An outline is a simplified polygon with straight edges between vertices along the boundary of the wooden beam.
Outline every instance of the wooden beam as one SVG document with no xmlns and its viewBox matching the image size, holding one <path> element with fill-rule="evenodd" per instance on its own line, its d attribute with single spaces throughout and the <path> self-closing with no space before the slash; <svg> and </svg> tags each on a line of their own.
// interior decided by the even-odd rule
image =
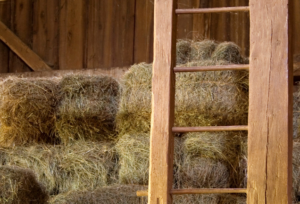
<svg viewBox="0 0 300 204">
<path fill-rule="evenodd" d="M 172 188 L 173 174 L 174 136 L 172 132 L 172 128 L 174 124 L 175 81 L 175 75 L 172 69 L 175 67 L 176 45 L 176 23 L 175 7 L 177 4 L 177 0 L 155 0 L 154 17 L 154 59 L 153 68 L 152 91 L 152 107 L 151 128 L 150 151 L 150 164 L 149 187 L 149 193 L 148 200 L 150 204 L 172 204 L 172 197 L 170 193 Z"/>
<path fill-rule="evenodd" d="M 172 130 L 175 133 L 179 133 L 196 132 L 210 132 L 227 131 L 246 131 L 248 130 L 248 126 L 205 126 L 203 127 L 173 127 Z"/>
<path fill-rule="evenodd" d="M 25 44 L 4 24 L 0 21 L 0 40 L 1 40 L 16 54 L 30 67 L 35 71 L 53 70 L 35 53 Z"/>
<path fill-rule="evenodd" d="M 243 6 L 245 7 L 228 7 L 212 8 L 208 8 L 190 9 L 176 9 L 176 14 L 191 14 L 208 13 L 216 13 L 233 12 L 247 12 L 249 11 L 249 7 L 247 6 Z"/>
<path fill-rule="evenodd" d="M 250 77 L 249 81 L 250 85 L 249 120 L 248 153 L 248 190 L 247 203 L 252 204 L 283 204 L 291 203 L 292 171 L 292 165 L 291 161 L 292 155 L 292 85 L 293 78 L 292 73 L 292 58 L 290 46 L 289 5 L 290 0 L 250 0 L 250 19 L 251 23 L 250 32 Z"/>
<path fill-rule="evenodd" d="M 206 66 L 184 67 L 175 67 L 174 70 L 176 72 L 193 72 L 210 71 L 217 71 L 234 70 L 249 70 L 249 65 L 245 65 L 243 64 L 241 65 L 222 65 L 210 66 Z"/>
</svg>

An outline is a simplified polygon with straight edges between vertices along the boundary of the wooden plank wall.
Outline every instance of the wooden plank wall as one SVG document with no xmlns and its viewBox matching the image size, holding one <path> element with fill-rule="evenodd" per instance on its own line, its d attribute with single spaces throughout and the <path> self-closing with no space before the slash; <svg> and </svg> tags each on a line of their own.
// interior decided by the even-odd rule
<svg viewBox="0 0 300 204">
<path fill-rule="evenodd" d="M 45 61 L 51 67 L 56 70 L 90 69 L 116 67 L 122 67 L 141 62 L 153 62 L 153 0 L 55 0 L 0 0 L 0 19 Z M 207 38 L 219 41 L 233 41 L 240 45 L 245 56 L 249 54 L 249 13 L 231 13 L 229 14 L 212 14 L 180 15 L 178 19 L 178 38 L 201 39 Z M 0 73 L 25 72 L 32 70 L 0 41 Z M 179 8 L 219 7 L 224 6 L 243 6 L 248 5 L 248 0 L 178 0 Z M 295 16 L 295 36 L 300 36 L 300 0 L 294 0 Z M 300 53 L 300 40 L 294 44 L 295 53 Z"/>
</svg>

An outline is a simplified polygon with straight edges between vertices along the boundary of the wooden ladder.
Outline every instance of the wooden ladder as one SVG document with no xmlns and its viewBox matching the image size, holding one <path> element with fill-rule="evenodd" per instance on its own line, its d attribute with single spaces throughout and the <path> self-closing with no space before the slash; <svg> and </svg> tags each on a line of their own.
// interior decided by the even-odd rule
<svg viewBox="0 0 300 204">
<path fill-rule="evenodd" d="M 291 163 L 292 153 L 292 70 L 290 42 L 289 0 L 251 0 L 248 7 L 209 8 L 197 9 L 176 9 L 177 4 L 176 0 L 155 0 L 154 45 L 154 57 L 152 87 L 152 109 L 150 155 L 149 191 L 141 191 L 136 194 L 140 196 L 148 196 L 149 204 L 172 204 L 172 195 L 193 194 L 247 193 L 247 204 L 280 204 L 291 203 L 292 173 Z M 248 184 L 247 189 L 172 189 L 173 177 L 174 133 L 213 131 L 240 131 L 248 129 Z M 179 72 L 219 71 L 223 70 L 249 70 L 249 121 L 248 126 L 184 127 L 174 127 L 175 74 Z M 242 65 L 213 66 L 203 67 L 176 67 L 176 48 L 177 14 L 220 13 L 222 12 L 250 12 L 250 65 Z"/>
</svg>

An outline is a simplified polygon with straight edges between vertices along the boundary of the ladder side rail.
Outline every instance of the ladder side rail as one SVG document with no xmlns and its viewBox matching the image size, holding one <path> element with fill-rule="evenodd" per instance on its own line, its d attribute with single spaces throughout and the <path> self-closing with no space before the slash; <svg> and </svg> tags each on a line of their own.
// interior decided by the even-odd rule
<svg viewBox="0 0 300 204">
<path fill-rule="evenodd" d="M 289 27 L 289 0 L 250 0 L 250 60 L 249 95 L 248 154 L 248 189 L 247 204 L 284 204 L 291 203 L 292 171 L 292 165 L 291 161 L 292 157 L 292 80 L 293 82 L 292 70 Z"/>
<path fill-rule="evenodd" d="M 174 136 L 172 130 L 174 123 L 175 84 L 175 74 L 173 70 L 176 63 L 176 35 L 177 17 L 175 14 L 175 9 L 177 5 L 177 0 L 155 0 L 154 7 L 154 60 L 153 67 L 152 90 L 152 111 L 151 122 L 150 155 L 149 191 L 148 200 L 150 204 L 172 204 L 172 197 L 170 193 L 173 183 L 173 168 L 174 146 Z"/>
</svg>

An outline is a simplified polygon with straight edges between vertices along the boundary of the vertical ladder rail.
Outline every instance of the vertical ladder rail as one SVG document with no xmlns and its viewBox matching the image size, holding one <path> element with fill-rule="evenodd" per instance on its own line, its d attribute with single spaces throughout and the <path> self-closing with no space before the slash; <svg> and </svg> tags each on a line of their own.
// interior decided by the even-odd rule
<svg viewBox="0 0 300 204">
<path fill-rule="evenodd" d="M 177 0 L 156 0 L 154 6 L 154 59 L 153 68 L 152 91 L 152 109 L 151 124 L 150 155 L 149 193 L 148 198 L 149 203 L 154 204 L 172 204 L 172 197 L 170 193 L 173 182 L 173 168 L 174 136 L 172 132 L 172 128 L 174 124 L 175 83 L 175 75 L 173 69 L 175 65 L 176 45 L 176 24 L 175 5 L 177 5 Z"/>
<path fill-rule="evenodd" d="M 248 161 L 248 193 L 247 204 L 284 204 L 291 203 L 292 173 L 292 112 L 292 64 L 291 62 L 292 58 L 290 46 L 290 31 L 289 0 L 250 0 L 250 53 L 249 100 Z"/>
</svg>

